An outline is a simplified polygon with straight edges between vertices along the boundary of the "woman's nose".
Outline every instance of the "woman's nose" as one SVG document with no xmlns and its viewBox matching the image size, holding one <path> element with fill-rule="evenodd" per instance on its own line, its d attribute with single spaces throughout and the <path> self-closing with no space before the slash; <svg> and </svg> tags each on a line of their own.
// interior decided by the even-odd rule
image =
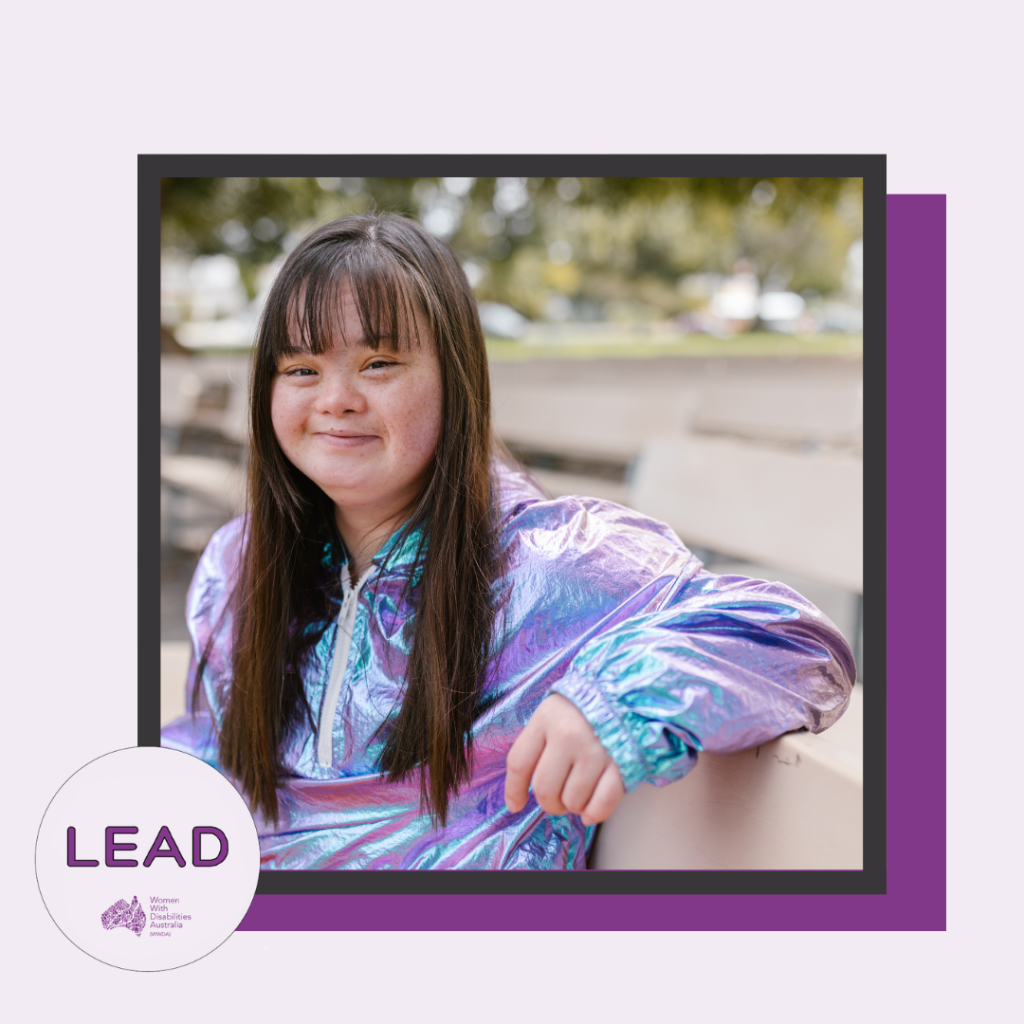
<svg viewBox="0 0 1024 1024">
<path fill-rule="evenodd" d="M 366 410 L 366 399 L 360 387 L 358 376 L 344 373 L 325 374 L 318 396 L 321 412 L 339 417 L 348 412 L 358 413 Z"/>
</svg>

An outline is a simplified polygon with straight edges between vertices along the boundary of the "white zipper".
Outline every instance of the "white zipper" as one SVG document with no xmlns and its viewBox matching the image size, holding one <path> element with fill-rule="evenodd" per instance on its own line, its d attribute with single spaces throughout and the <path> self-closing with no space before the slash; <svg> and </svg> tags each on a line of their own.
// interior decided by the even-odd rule
<svg viewBox="0 0 1024 1024">
<path fill-rule="evenodd" d="M 349 655 L 360 591 L 375 567 L 372 563 L 353 588 L 350 583 L 350 577 L 347 564 L 342 571 L 343 600 L 338 619 L 337 634 L 330 680 L 323 700 L 318 737 L 318 763 L 320 767 L 329 768 L 333 765 L 333 726 Z"/>
</svg>

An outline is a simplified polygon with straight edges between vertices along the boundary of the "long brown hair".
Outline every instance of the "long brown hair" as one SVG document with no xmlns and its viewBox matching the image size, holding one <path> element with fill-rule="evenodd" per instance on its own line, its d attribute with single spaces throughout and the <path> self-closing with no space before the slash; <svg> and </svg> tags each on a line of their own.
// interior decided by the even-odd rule
<svg viewBox="0 0 1024 1024">
<path fill-rule="evenodd" d="M 344 217 L 313 232 L 289 255 L 271 290 L 260 322 L 251 376 L 248 508 L 239 574 L 233 601 L 233 672 L 218 740 L 222 763 L 242 784 L 253 805 L 276 820 L 281 743 L 302 720 L 315 726 L 302 681 L 301 668 L 334 616 L 341 577 L 324 569 L 324 544 L 340 544 L 330 498 L 285 458 L 271 425 L 270 396 L 280 356 L 294 347 L 296 319 L 303 343 L 316 355 L 335 344 L 336 305 L 341 284 L 350 286 L 367 343 L 376 349 L 413 343 L 417 310 L 429 325 L 442 372 L 442 425 L 429 479 L 402 528 L 409 534 L 422 527 L 420 582 L 406 594 L 415 606 L 415 627 L 400 710 L 382 726 L 383 749 L 378 766 L 394 782 L 420 768 L 422 799 L 436 821 L 445 824 L 449 800 L 471 773 L 471 725 L 482 709 L 482 684 L 491 654 L 496 611 L 492 594 L 503 567 L 496 539 L 496 505 L 489 472 L 492 453 L 508 455 L 491 436 L 489 379 L 484 341 L 474 296 L 456 256 L 415 222 L 393 214 Z"/>
</svg>

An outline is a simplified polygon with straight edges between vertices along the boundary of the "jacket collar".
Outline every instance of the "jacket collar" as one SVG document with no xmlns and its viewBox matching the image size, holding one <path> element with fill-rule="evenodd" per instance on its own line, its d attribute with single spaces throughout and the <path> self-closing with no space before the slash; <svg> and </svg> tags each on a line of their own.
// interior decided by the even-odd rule
<svg viewBox="0 0 1024 1024">
<path fill-rule="evenodd" d="M 388 569 L 408 568 L 416 562 L 424 530 L 422 525 L 410 531 L 405 523 L 394 531 L 383 543 L 371 559 L 372 563 L 380 568 L 386 562 Z M 323 568 L 333 575 L 348 565 L 349 558 L 339 535 L 328 527 L 324 531 L 321 561 Z"/>
</svg>

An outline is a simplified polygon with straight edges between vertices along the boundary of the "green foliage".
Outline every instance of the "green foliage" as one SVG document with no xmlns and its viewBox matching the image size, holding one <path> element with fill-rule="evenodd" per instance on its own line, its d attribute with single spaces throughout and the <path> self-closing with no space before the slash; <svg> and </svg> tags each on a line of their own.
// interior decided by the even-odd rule
<svg viewBox="0 0 1024 1024">
<path fill-rule="evenodd" d="M 478 178 L 466 194 L 451 194 L 438 179 L 167 178 L 161 188 L 163 247 L 193 256 L 227 252 L 237 259 L 249 296 L 256 295 L 256 274 L 314 226 L 342 215 L 376 209 L 422 217 L 439 202 L 457 210 L 458 229 L 447 239 L 462 259 L 478 267 L 476 289 L 479 299 L 506 302 L 533 318 L 543 317 L 554 295 L 573 300 L 576 308 L 638 320 L 668 317 L 686 309 L 689 301 L 677 283 L 688 274 L 731 272 L 737 260 L 747 259 L 762 279 L 769 276 L 790 289 L 828 294 L 840 288 L 847 249 L 862 234 L 862 182 L 858 179 L 655 178 L 511 179 Z M 504 206 L 495 193 L 501 181 L 517 182 Z"/>
</svg>

